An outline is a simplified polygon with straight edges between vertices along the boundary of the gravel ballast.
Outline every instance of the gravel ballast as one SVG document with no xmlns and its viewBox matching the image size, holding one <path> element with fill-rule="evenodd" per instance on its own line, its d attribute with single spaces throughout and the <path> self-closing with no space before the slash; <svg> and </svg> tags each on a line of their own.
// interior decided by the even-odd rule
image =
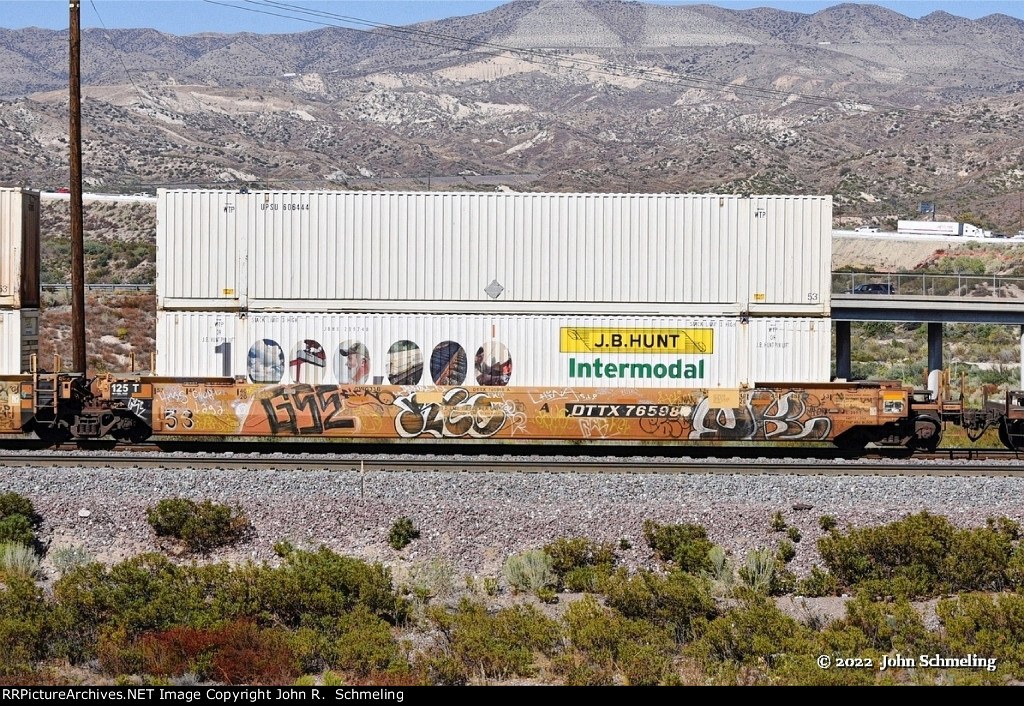
<svg viewBox="0 0 1024 706">
<path fill-rule="evenodd" d="M 283 538 L 304 549 L 325 545 L 335 551 L 400 568 L 439 557 L 450 564 L 455 576 L 499 576 L 506 557 L 563 537 L 583 537 L 614 544 L 622 562 L 631 569 L 657 565 L 643 538 L 642 522 L 697 523 L 707 528 L 710 539 L 741 559 L 750 550 L 762 546 L 774 549 L 787 533 L 771 531 L 771 516 L 778 511 L 803 535 L 790 568 L 801 577 L 819 560 L 814 544 L 822 534 L 817 521 L 821 515 L 834 515 L 840 527 L 884 524 L 923 510 L 944 516 L 959 526 L 978 526 L 994 515 L 1024 521 L 1024 477 L 822 476 L 727 474 L 689 475 L 525 473 L 280 471 L 33 468 L 12 466 L 0 467 L 0 490 L 26 495 L 45 520 L 37 535 L 51 550 L 66 545 L 80 545 L 97 559 L 110 564 L 144 552 L 167 550 L 146 522 L 146 509 L 164 498 L 182 497 L 241 506 L 253 525 L 252 537 L 240 544 L 213 552 L 205 561 L 277 561 L 272 545 Z M 421 536 L 399 552 L 386 543 L 390 525 L 401 516 L 411 517 Z M 624 538 L 631 548 L 618 549 Z"/>
</svg>

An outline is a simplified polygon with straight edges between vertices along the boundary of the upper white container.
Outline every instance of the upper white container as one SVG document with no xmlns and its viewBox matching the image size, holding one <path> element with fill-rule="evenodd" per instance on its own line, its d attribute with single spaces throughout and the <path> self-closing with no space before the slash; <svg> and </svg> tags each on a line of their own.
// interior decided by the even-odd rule
<svg viewBox="0 0 1024 706">
<path fill-rule="evenodd" d="M 40 275 L 40 252 L 39 229 L 40 204 L 38 192 L 15 188 L 0 188 L 0 308 L 35 308 L 39 307 Z"/>
<path fill-rule="evenodd" d="M 702 195 L 320 192 L 158 191 L 158 308 L 194 310 L 516 313 L 546 313 L 828 316 L 830 309 L 831 197 Z"/>
</svg>

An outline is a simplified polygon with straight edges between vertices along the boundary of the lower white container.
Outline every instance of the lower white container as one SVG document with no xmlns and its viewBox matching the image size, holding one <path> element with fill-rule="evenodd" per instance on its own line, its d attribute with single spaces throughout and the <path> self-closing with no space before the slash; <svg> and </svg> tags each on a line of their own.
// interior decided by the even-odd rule
<svg viewBox="0 0 1024 706">
<path fill-rule="evenodd" d="M 270 313 L 241 315 L 224 312 L 160 311 L 157 317 L 157 375 L 175 377 L 237 377 L 256 383 L 359 384 L 407 385 L 562 386 L 582 387 L 741 388 L 761 382 L 828 382 L 830 374 L 831 319 L 810 318 L 530 316 Z"/>
</svg>

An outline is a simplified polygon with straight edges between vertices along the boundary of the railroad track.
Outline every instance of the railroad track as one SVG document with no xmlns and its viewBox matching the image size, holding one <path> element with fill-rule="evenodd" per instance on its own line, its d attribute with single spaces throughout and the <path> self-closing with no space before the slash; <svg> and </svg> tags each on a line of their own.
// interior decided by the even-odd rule
<svg viewBox="0 0 1024 706">
<path fill-rule="evenodd" d="M 971 457 L 946 453 L 910 458 L 695 458 L 637 457 L 525 456 L 474 455 L 347 453 L 319 454 L 303 453 L 171 452 L 147 445 L 142 447 L 67 452 L 60 450 L 11 454 L 0 460 L 0 466 L 17 467 L 155 468 L 170 470 L 207 469 L 268 471 L 283 470 L 291 471 L 378 472 L 413 471 L 417 472 L 524 473 L 723 474 L 878 475 L 990 475 L 1009 476 L 1019 474 L 1024 468 L 1014 454 L 991 453 L 990 457 L 979 458 L 976 449 Z"/>
</svg>

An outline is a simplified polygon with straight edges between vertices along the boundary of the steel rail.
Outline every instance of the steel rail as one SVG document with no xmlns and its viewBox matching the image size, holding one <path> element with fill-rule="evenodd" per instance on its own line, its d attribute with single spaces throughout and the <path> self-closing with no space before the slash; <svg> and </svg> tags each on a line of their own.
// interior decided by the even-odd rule
<svg viewBox="0 0 1024 706">
<path fill-rule="evenodd" d="M 79 452 L 69 455 L 51 453 L 10 455 L 0 460 L 2 467 L 61 467 L 163 469 L 170 471 L 189 469 L 320 471 L 343 472 L 397 472 L 540 473 L 706 474 L 817 475 L 1009 476 L 1018 475 L 1024 469 L 1021 465 L 987 461 L 907 460 L 902 461 L 734 459 L 611 459 L 474 457 L 452 459 L 422 455 L 411 458 L 387 458 L 379 456 L 339 457 L 303 455 L 193 454 L 154 452 L 144 453 L 100 452 Z"/>
</svg>

